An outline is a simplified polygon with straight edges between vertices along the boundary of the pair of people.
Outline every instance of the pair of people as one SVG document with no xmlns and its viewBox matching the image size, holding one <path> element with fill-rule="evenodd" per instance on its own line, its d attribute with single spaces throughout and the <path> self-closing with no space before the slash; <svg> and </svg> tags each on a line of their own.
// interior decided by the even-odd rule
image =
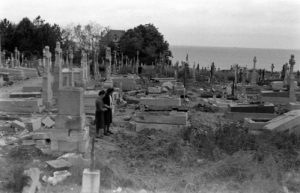
<svg viewBox="0 0 300 193">
<path fill-rule="evenodd" d="M 110 125 L 112 122 L 112 109 L 113 107 L 112 94 L 114 90 L 113 88 L 108 88 L 106 92 L 103 90 L 101 90 L 98 94 L 99 96 L 96 100 L 96 110 L 95 114 L 96 130 L 96 134 L 98 138 L 100 137 L 99 135 L 100 129 L 104 129 L 104 135 L 107 136 L 110 134 L 114 134 L 108 129 L 110 129 Z"/>
</svg>

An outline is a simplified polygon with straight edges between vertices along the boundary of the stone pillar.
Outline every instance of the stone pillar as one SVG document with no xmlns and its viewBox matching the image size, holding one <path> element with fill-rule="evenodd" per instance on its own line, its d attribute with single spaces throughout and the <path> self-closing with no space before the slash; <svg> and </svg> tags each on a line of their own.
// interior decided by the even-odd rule
<svg viewBox="0 0 300 193">
<path fill-rule="evenodd" d="M 70 87 L 74 87 L 74 78 L 73 63 L 73 56 L 74 58 L 73 54 L 73 50 L 71 49 L 70 48 L 69 55 L 70 61 L 69 65 L 69 69 L 70 73 L 69 76 L 70 74 L 69 85 Z"/>
<path fill-rule="evenodd" d="M 251 84 L 256 84 L 256 64 L 257 60 L 256 57 L 254 57 L 253 62 L 253 68 L 251 76 Z"/>
<path fill-rule="evenodd" d="M 196 73 L 195 64 L 194 62 L 193 69 L 193 73 L 192 71 L 193 75 L 193 82 L 196 82 Z"/>
<path fill-rule="evenodd" d="M 46 108 L 49 108 L 51 106 L 52 102 L 53 95 L 52 90 L 52 80 L 50 70 L 50 66 L 51 54 L 49 50 L 49 46 L 45 46 L 45 50 L 44 55 L 46 71 L 43 77 L 43 93 L 42 91 L 43 104 L 44 104 Z"/>
<path fill-rule="evenodd" d="M 57 99 L 59 90 L 60 89 L 63 87 L 63 83 L 62 68 L 62 50 L 59 42 L 56 43 L 55 54 L 55 62 L 53 70 L 54 77 L 53 88 L 53 94 L 56 99 Z"/>
<path fill-rule="evenodd" d="M 290 66 L 289 81 L 289 94 L 290 102 L 294 102 L 296 101 L 295 88 L 295 84 L 294 82 L 295 80 L 293 72 L 294 66 L 296 62 L 295 63 L 294 55 L 291 55 L 291 57 L 289 61 Z"/>
<path fill-rule="evenodd" d="M 84 87 L 85 87 L 85 86 L 88 81 L 88 76 L 87 61 L 87 55 L 83 50 L 81 53 L 81 68 L 82 72 L 81 79 L 82 79 L 81 81 Z"/>
<path fill-rule="evenodd" d="M 114 62 L 113 69 L 113 73 L 116 74 L 117 62 L 117 52 L 115 49 L 114 54 Z"/>
</svg>

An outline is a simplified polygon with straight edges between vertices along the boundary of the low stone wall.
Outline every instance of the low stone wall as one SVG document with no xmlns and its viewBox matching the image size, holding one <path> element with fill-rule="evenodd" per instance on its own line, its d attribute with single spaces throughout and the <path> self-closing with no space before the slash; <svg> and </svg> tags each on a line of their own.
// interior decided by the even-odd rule
<svg viewBox="0 0 300 193">
<path fill-rule="evenodd" d="M 227 112 L 224 114 L 225 118 L 226 118 L 238 121 L 240 120 L 244 120 L 244 118 L 248 118 L 257 119 L 262 118 L 271 119 L 276 117 L 277 116 L 276 114 L 266 113 L 251 113 L 235 112 Z"/>
<path fill-rule="evenodd" d="M 41 98 L 37 99 L 14 99 L 8 98 L 10 99 L 0 99 L 0 111 L 7 112 L 12 112 L 27 113 L 42 112 L 42 111 L 44 108 Z"/>
<path fill-rule="evenodd" d="M 15 81 L 18 80 L 25 80 L 26 78 L 24 71 L 24 70 L 16 68 L 0 68 L 1 73 L 2 72 L 5 72 L 9 73 L 9 80 Z"/>
<path fill-rule="evenodd" d="M 287 130 L 291 133 L 293 133 L 300 134 L 300 110 L 294 110 L 289 112 L 288 112 L 272 120 L 266 125 L 263 128 L 267 130 L 279 132 L 287 131 Z"/>
</svg>

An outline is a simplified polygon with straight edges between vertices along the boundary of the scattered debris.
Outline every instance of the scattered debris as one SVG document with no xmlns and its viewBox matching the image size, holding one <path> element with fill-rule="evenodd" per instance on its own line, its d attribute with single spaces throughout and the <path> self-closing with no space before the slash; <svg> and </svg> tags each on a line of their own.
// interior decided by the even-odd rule
<svg viewBox="0 0 300 193">
<path fill-rule="evenodd" d="M 63 181 L 68 177 L 72 175 L 71 174 L 69 171 L 65 170 L 61 171 L 56 171 L 53 173 L 53 177 L 51 177 L 51 176 L 47 178 L 46 176 L 43 177 L 43 181 L 48 182 L 50 184 L 54 186 Z"/>
<path fill-rule="evenodd" d="M 25 124 L 23 122 L 16 120 L 14 120 L 11 124 L 11 126 L 18 129 L 23 130 L 25 129 Z"/>
<path fill-rule="evenodd" d="M 55 122 L 48 116 L 42 120 L 42 124 L 46 126 L 48 128 L 50 128 L 54 126 L 55 124 Z"/>
</svg>

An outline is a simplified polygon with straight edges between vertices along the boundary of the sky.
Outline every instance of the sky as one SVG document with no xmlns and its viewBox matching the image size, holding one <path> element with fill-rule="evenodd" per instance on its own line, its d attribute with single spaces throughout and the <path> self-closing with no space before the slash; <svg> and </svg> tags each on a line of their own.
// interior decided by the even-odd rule
<svg viewBox="0 0 300 193">
<path fill-rule="evenodd" d="M 155 25 L 165 38 L 171 45 L 206 46 L 219 47 L 217 46 L 232 47 L 265 48 L 296 49 L 300 49 L 300 0 L 105 0 L 6 0 L 1 0 L 0 5 L 0 19 L 8 18 L 7 19 L 16 23 L 20 21 L 23 17 L 27 17 L 32 20 L 39 15 L 45 20 L 50 23 L 56 23 L 62 26 L 66 26 L 71 23 L 75 23 L 86 24 L 90 22 L 95 22 L 104 26 L 108 26 L 112 29 L 121 29 L 126 30 L 134 27 L 140 24 L 146 24 L 151 23 Z"/>
</svg>

